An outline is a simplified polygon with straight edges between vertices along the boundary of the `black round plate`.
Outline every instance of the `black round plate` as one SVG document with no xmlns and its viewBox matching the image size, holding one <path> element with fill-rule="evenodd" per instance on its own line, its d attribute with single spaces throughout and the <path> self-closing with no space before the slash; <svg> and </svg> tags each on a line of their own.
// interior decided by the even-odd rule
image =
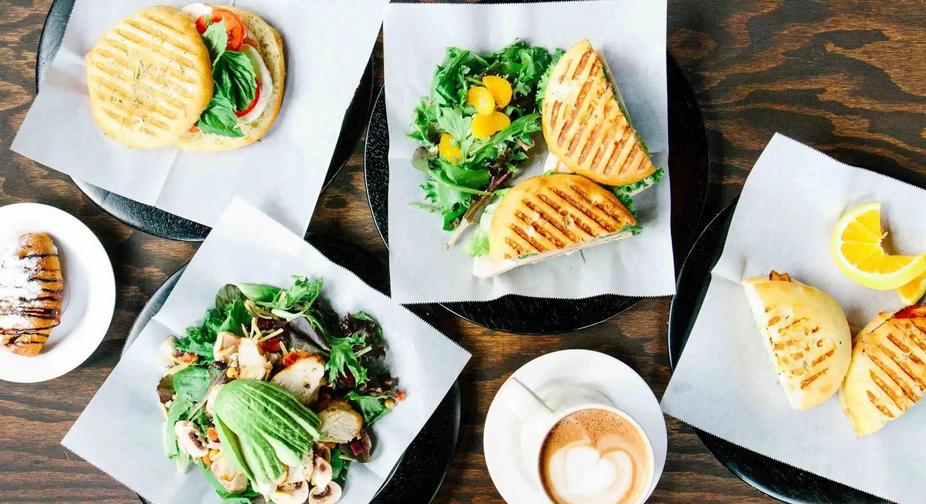
<svg viewBox="0 0 926 504">
<path fill-rule="evenodd" d="M 459 385 L 455 383 L 424 427 L 405 452 L 401 460 L 373 502 L 382 504 L 400 502 L 428 503 L 432 501 L 443 482 L 455 453 L 460 434 L 461 414 L 461 397 Z M 327 257 L 343 267 L 352 271 L 371 286 L 388 294 L 387 264 L 364 249 L 356 245 L 311 234 L 306 239 Z M 150 320 L 161 308 L 185 269 L 185 265 L 164 282 L 141 310 L 130 331 L 123 349 L 123 354 L 135 340 Z M 438 318 L 433 308 L 427 305 L 418 305 L 408 308 L 436 328 L 440 329 Z"/>
<path fill-rule="evenodd" d="M 669 124 L 669 159 L 672 200 L 672 234 L 674 246 L 675 264 L 679 264 L 696 236 L 707 197 L 710 165 L 706 133 L 696 98 L 679 65 L 669 55 L 667 59 Z M 608 320 L 635 304 L 640 298 L 612 295 L 603 295 L 581 300 L 563 300 L 507 295 L 491 302 L 446 303 L 441 306 L 462 318 L 491 329 L 522 334 L 548 334 L 574 331 Z M 383 240 L 388 245 L 388 188 L 389 170 L 388 159 L 389 143 L 384 91 L 380 91 L 374 106 L 367 132 L 364 160 L 365 185 L 375 224 Z"/>
<path fill-rule="evenodd" d="M 164 238 L 187 241 L 202 241 L 211 228 L 154 207 L 115 194 L 80 180 L 74 180 L 75 184 L 94 202 L 116 218 L 137 229 Z M 323 189 L 329 185 L 347 162 L 366 124 L 373 98 L 374 84 L 374 64 L 372 56 L 343 120 L 338 140 L 323 185 Z M 37 54 L 36 74 L 37 91 L 60 46 L 75 0 L 54 0 L 44 23 Z"/>
<path fill-rule="evenodd" d="M 696 433 L 712 454 L 734 474 L 763 493 L 785 502 L 794 503 L 880 503 L 886 501 L 835 482 L 782 463 L 745 449 L 705 432 L 696 429 Z M 710 283 L 712 269 L 721 256 L 736 204 L 735 199 L 711 221 L 693 246 L 681 269 L 677 283 L 677 292 L 670 307 L 668 341 L 670 367 L 674 368 L 682 353 Z"/>
</svg>

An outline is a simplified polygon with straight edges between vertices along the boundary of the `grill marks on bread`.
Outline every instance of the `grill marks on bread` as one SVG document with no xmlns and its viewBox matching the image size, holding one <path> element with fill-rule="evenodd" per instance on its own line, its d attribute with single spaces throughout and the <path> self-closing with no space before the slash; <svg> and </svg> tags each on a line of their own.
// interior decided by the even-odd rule
<svg viewBox="0 0 926 504">
<path fill-rule="evenodd" d="M 0 342 L 14 353 L 29 356 L 37 355 L 42 351 L 52 329 L 60 324 L 64 282 L 57 250 L 52 238 L 44 233 L 29 233 L 21 236 L 17 246 L 11 255 L 0 257 Z"/>
<path fill-rule="evenodd" d="M 554 67 L 545 93 L 542 110 L 543 133 L 549 150 L 570 169 L 597 182 L 609 185 L 623 185 L 639 181 L 653 174 L 656 170 L 619 103 L 616 88 L 607 74 L 604 64 L 588 41 L 582 41 L 565 53 Z"/>
<path fill-rule="evenodd" d="M 841 395 L 844 409 L 852 421 L 857 433 L 861 436 L 870 434 L 877 431 L 890 421 L 900 417 L 922 398 L 926 390 L 926 318 L 900 318 L 883 316 L 864 329 L 857 339 L 852 361 Z"/>
<path fill-rule="evenodd" d="M 613 194 L 585 178 L 577 175 L 553 175 L 532 178 L 518 184 L 505 195 L 494 215 L 490 237 L 490 254 L 494 260 L 515 259 L 528 254 L 539 254 L 559 250 L 619 232 L 627 226 L 636 224 L 636 220 Z"/>
<path fill-rule="evenodd" d="M 167 146 L 173 143 L 194 124 L 211 99 L 213 91 L 210 57 L 191 16 L 174 7 L 150 7 L 123 20 L 102 36 L 86 57 L 87 79 L 93 117 L 105 135 L 131 148 L 143 148 Z"/>
</svg>

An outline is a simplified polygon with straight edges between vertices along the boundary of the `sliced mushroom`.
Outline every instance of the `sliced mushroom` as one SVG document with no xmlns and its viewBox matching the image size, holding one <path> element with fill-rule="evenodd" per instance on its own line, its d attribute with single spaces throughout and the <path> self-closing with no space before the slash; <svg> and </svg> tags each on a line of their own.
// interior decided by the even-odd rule
<svg viewBox="0 0 926 504">
<path fill-rule="evenodd" d="M 247 477 L 237 464 L 228 457 L 223 454 L 213 461 L 210 467 L 210 470 L 222 486 L 230 493 L 238 493 L 244 491 L 248 485 L 248 481 Z"/>
<path fill-rule="evenodd" d="M 239 369 L 238 378 L 249 379 L 263 380 L 271 369 L 272 365 L 263 354 L 255 340 L 251 338 L 242 338 L 239 343 L 238 350 L 238 361 Z"/>
<path fill-rule="evenodd" d="M 323 440 L 338 443 L 347 443 L 358 437 L 363 427 L 363 416 L 352 408 L 346 401 L 340 400 L 334 400 L 327 407 L 318 414 L 321 424 L 320 429 L 323 434 Z"/>
<path fill-rule="evenodd" d="M 158 351 L 158 360 L 161 365 L 166 368 L 172 367 L 175 363 L 174 357 L 176 353 L 176 349 L 177 339 L 172 336 L 162 342 Z"/>
<path fill-rule="evenodd" d="M 319 354 L 314 354 L 297 361 L 276 374 L 271 381 L 278 384 L 288 391 L 292 393 L 306 405 L 310 405 L 317 397 L 325 376 L 325 361 Z"/>
<path fill-rule="evenodd" d="M 213 350 L 213 359 L 217 362 L 224 362 L 228 357 L 236 352 L 241 338 L 230 332 L 224 331 L 218 333 L 216 339 Z"/>
<path fill-rule="evenodd" d="M 189 421 L 178 421 L 174 426 L 174 432 L 181 448 L 190 456 L 196 458 L 203 458 L 208 452 L 208 448 L 201 439 L 196 425 Z"/>
<path fill-rule="evenodd" d="M 331 448 L 327 444 L 315 442 L 313 446 L 313 452 L 315 457 L 320 457 L 324 460 L 330 462 L 331 458 Z"/>
<path fill-rule="evenodd" d="M 338 483 L 332 481 L 323 487 L 314 487 L 308 497 L 309 504 L 333 504 L 338 502 L 342 495 L 342 489 Z"/>
<path fill-rule="evenodd" d="M 314 457 L 314 470 L 311 477 L 311 482 L 314 487 L 323 487 L 331 481 L 333 476 L 333 471 L 332 467 L 328 461 L 320 457 Z"/>
<path fill-rule="evenodd" d="M 300 483 L 279 487 L 268 495 L 270 501 L 276 504 L 304 504 L 310 496 L 309 487 L 307 482 L 303 481 Z"/>
</svg>

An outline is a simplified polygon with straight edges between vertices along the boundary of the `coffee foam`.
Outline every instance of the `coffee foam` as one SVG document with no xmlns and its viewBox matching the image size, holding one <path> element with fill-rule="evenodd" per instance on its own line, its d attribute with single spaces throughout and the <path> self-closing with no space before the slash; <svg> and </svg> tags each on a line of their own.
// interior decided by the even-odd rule
<svg viewBox="0 0 926 504">
<path fill-rule="evenodd" d="M 646 441 L 637 428 L 621 416 L 610 411 L 598 409 L 589 409 L 570 414 L 555 425 L 544 442 L 541 452 L 540 467 L 544 488 L 551 499 L 558 504 L 629 504 L 639 502 L 650 483 L 652 466 Z"/>
</svg>

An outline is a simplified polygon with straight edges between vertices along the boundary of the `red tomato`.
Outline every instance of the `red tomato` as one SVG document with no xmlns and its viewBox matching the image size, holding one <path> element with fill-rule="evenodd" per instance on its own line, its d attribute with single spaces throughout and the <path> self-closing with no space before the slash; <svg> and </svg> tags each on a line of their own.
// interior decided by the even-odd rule
<svg viewBox="0 0 926 504">
<path fill-rule="evenodd" d="M 235 112 L 237 117 L 242 117 L 252 111 L 256 105 L 261 95 L 261 83 L 258 78 L 256 81 L 256 89 L 254 98 L 247 107 L 243 110 Z"/>
<path fill-rule="evenodd" d="M 282 345 L 281 347 L 282 339 L 280 336 L 275 336 L 259 343 L 260 349 L 266 352 L 278 352 L 282 351 Z"/>
<path fill-rule="evenodd" d="M 292 365 L 301 359 L 309 357 L 310 355 L 309 353 L 302 350 L 293 350 L 285 355 L 282 361 L 283 368 L 286 368 Z"/>
<path fill-rule="evenodd" d="M 225 21 L 228 38 L 227 49 L 236 51 L 240 49 L 247 35 L 245 28 L 240 19 L 235 13 L 226 9 L 218 8 L 213 8 L 211 23 L 215 23 Z M 196 20 L 195 24 L 199 33 L 202 34 L 206 31 L 207 27 L 205 15 Z"/>
</svg>

